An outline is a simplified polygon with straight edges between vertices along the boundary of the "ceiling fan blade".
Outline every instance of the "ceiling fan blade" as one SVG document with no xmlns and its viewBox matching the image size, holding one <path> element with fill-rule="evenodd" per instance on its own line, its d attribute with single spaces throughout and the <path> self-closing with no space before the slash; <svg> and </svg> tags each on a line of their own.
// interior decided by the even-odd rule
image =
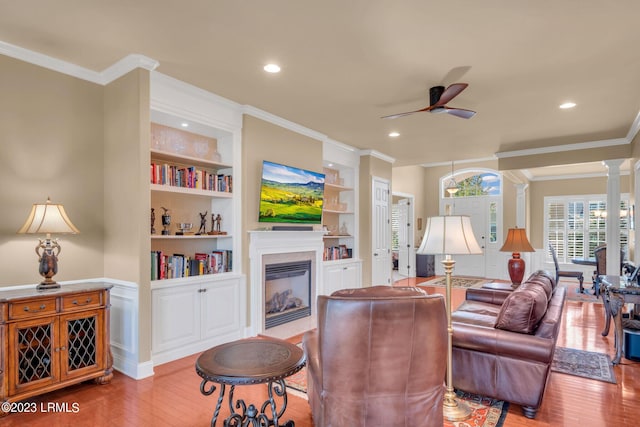
<svg viewBox="0 0 640 427">
<path fill-rule="evenodd" d="M 454 116 L 466 119 L 469 119 L 473 117 L 476 113 L 475 111 L 457 108 L 449 108 L 447 106 L 445 112 Z"/>
<path fill-rule="evenodd" d="M 441 86 L 452 82 L 460 81 L 463 77 L 471 68 L 471 66 L 460 66 L 450 69 L 441 81 Z"/>
<path fill-rule="evenodd" d="M 412 114 L 420 112 L 430 111 L 433 107 L 434 106 L 429 106 L 418 110 L 407 112 L 390 115 L 381 117 L 383 119 L 393 119 Z"/>
<path fill-rule="evenodd" d="M 447 87 L 442 94 L 440 98 L 433 106 L 443 106 L 454 98 L 458 95 L 465 89 L 467 88 L 468 84 L 464 83 L 456 83 Z"/>
</svg>

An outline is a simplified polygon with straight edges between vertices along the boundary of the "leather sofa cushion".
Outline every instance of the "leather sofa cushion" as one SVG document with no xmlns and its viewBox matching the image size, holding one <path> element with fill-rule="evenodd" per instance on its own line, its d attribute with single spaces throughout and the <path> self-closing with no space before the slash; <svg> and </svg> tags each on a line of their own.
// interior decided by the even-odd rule
<svg viewBox="0 0 640 427">
<path fill-rule="evenodd" d="M 501 305 L 492 304 L 479 301 L 469 300 L 465 300 L 452 314 L 452 322 L 464 323 L 493 328 L 500 310 Z"/>
<path fill-rule="evenodd" d="M 549 273 L 542 270 L 539 270 L 531 275 L 524 284 L 531 283 L 535 283 L 543 287 L 546 293 L 548 300 L 550 300 L 554 290 L 555 286 L 555 279 Z"/>
<path fill-rule="evenodd" d="M 534 282 L 527 282 L 511 293 L 505 300 L 503 304 L 496 320 L 495 328 L 515 332 L 529 334 L 534 332 L 538 324 L 544 316 L 547 309 L 548 299 L 546 291 L 542 285 Z"/>
</svg>

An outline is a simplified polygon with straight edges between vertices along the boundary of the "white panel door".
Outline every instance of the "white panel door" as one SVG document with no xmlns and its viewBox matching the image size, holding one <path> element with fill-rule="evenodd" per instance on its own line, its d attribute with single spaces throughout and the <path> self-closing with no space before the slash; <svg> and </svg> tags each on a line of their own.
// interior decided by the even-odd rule
<svg viewBox="0 0 640 427">
<path fill-rule="evenodd" d="M 415 251 L 413 243 L 413 207 L 410 199 L 400 199 L 397 206 L 398 212 L 398 273 L 403 276 L 408 277 L 415 277 Z"/>
<path fill-rule="evenodd" d="M 389 181 L 373 177 L 372 235 L 372 285 L 391 285 L 392 260 L 391 259 L 391 235 L 390 212 L 391 207 Z"/>
</svg>

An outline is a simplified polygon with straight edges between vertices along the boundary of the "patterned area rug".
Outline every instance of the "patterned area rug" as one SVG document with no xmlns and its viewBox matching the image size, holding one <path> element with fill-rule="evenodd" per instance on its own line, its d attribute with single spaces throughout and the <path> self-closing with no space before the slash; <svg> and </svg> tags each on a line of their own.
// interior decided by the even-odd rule
<svg viewBox="0 0 640 427">
<path fill-rule="evenodd" d="M 490 282 L 490 280 L 481 278 L 473 277 L 468 277 L 452 276 L 452 287 L 464 288 L 477 287 L 481 286 L 483 284 Z M 437 286 L 442 287 L 446 286 L 446 277 L 441 277 L 418 284 L 420 286 Z"/>
<path fill-rule="evenodd" d="M 589 281 L 588 283 L 585 279 L 585 283 L 583 285 L 584 293 L 580 293 L 579 285 L 576 280 L 568 281 L 560 279 L 558 285 L 558 286 L 567 288 L 567 300 L 572 301 L 576 301 L 594 303 L 598 303 L 602 304 L 602 299 L 595 296 L 592 289 L 593 284 Z"/>
<path fill-rule="evenodd" d="M 459 398 L 464 401 L 473 411 L 471 417 L 463 421 L 452 422 L 445 420 L 444 427 L 501 427 L 503 424 L 508 411 L 509 403 L 461 391 L 455 391 Z"/>
<path fill-rule="evenodd" d="M 506 402 L 484 397 L 469 393 L 457 391 L 457 395 L 468 404 L 473 411 L 471 417 L 463 421 L 453 422 L 445 421 L 443 427 L 500 427 L 503 425 L 509 406 L 508 402 Z M 306 399 L 306 367 L 297 373 L 285 379 L 287 387 L 287 393 Z"/>
<path fill-rule="evenodd" d="M 592 352 L 561 347 L 556 347 L 552 364 L 552 371 L 616 384 L 616 380 L 611 361 L 610 356 L 604 353 Z"/>
</svg>

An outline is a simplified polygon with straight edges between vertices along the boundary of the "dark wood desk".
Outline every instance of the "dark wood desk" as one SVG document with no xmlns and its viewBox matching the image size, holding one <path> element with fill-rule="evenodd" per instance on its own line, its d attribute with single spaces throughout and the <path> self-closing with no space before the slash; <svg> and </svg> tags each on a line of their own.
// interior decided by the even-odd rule
<svg viewBox="0 0 640 427">
<path fill-rule="evenodd" d="M 592 266 L 596 266 L 597 263 L 595 257 L 593 258 L 579 258 L 571 259 L 572 264 L 585 265 Z"/>
<path fill-rule="evenodd" d="M 229 396 L 229 406 L 231 414 L 224 422 L 223 426 L 261 426 L 294 427 L 294 421 L 289 421 L 281 425 L 279 421 L 285 412 L 287 404 L 286 386 L 284 379 L 302 369 L 306 362 L 305 355 L 300 347 L 285 341 L 268 337 L 261 337 L 235 341 L 211 348 L 200 355 L 196 362 L 196 371 L 203 379 L 200 386 L 201 393 L 207 396 L 212 394 L 217 389 L 215 384 L 207 386 L 208 382 L 220 384 L 220 390 L 211 425 L 215 427 L 224 396 L 226 385 L 231 385 Z M 233 393 L 236 385 L 247 385 L 267 383 L 269 398 L 258 408 L 251 403 L 248 408 L 244 400 L 238 399 L 234 404 Z M 275 396 L 282 399 L 281 409 L 277 409 Z M 241 412 L 234 412 L 237 408 Z"/>
<path fill-rule="evenodd" d="M 615 348 L 616 352 L 615 357 L 612 362 L 614 365 L 620 363 L 622 354 L 623 340 L 623 330 L 622 307 L 626 303 L 640 304 L 640 287 L 635 284 L 627 284 L 625 279 L 620 276 L 606 275 L 602 275 L 600 278 L 604 288 L 603 298 L 605 306 L 605 328 L 601 334 L 604 336 L 608 335 L 611 318 L 613 318 L 615 339 Z"/>
</svg>

